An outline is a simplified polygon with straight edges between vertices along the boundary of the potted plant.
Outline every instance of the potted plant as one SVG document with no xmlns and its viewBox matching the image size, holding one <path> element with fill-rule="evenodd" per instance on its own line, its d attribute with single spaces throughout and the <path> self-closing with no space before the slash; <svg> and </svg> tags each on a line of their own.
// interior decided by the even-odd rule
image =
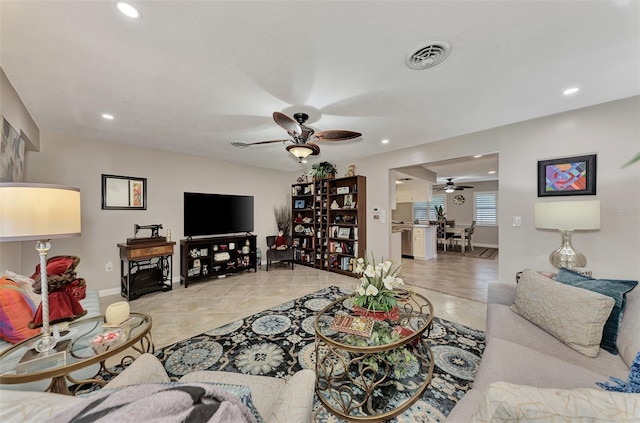
<svg viewBox="0 0 640 423">
<path fill-rule="evenodd" d="M 372 264 L 361 258 L 352 259 L 355 266 L 353 272 L 360 276 L 360 283 L 356 289 L 354 303 L 354 311 L 366 315 L 370 315 L 375 318 L 383 319 L 392 317 L 397 314 L 397 301 L 398 293 L 393 289 L 404 284 L 403 280 L 396 275 L 400 267 L 392 268 L 392 262 L 388 260 L 376 264 Z M 372 263 L 375 263 L 375 259 L 372 253 Z"/>
<path fill-rule="evenodd" d="M 335 165 L 329 162 L 321 162 L 313 165 L 312 168 L 314 177 L 316 180 L 327 179 L 334 179 L 337 172 L 337 169 Z"/>
<path fill-rule="evenodd" d="M 443 206 L 439 206 L 438 205 L 434 206 L 436 212 L 437 218 L 437 220 L 442 221 L 446 220 L 445 214 L 447 214 L 444 211 Z"/>
</svg>

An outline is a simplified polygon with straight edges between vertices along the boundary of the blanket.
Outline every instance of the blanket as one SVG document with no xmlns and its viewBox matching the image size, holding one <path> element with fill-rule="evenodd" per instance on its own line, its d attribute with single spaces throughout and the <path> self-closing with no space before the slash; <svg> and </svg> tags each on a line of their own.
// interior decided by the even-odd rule
<svg viewBox="0 0 640 423">
<path fill-rule="evenodd" d="M 242 423 L 256 423 L 256 419 L 248 408 L 237 398 L 231 394 L 208 384 L 195 383 L 185 384 L 176 385 L 146 384 L 129 386 L 123 389 L 92 395 L 79 404 L 56 415 L 48 422 L 53 423 L 118 422 L 139 422 Z"/>
</svg>

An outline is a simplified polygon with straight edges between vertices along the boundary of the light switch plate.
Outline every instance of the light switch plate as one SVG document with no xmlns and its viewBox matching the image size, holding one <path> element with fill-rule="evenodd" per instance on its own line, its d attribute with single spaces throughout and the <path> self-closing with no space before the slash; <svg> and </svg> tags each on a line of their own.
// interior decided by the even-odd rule
<svg viewBox="0 0 640 423">
<path fill-rule="evenodd" d="M 522 226 L 521 225 L 521 216 L 513 216 L 513 226 L 518 227 Z"/>
</svg>

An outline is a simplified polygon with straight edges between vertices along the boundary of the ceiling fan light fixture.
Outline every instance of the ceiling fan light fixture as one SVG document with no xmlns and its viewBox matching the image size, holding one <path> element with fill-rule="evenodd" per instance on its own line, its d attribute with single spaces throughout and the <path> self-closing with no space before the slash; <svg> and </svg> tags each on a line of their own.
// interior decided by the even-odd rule
<svg viewBox="0 0 640 423">
<path fill-rule="evenodd" d="M 315 155 L 319 154 L 319 148 L 314 144 L 295 144 L 286 147 L 287 151 L 294 155 L 300 162 L 307 157 L 311 155 Z"/>
<path fill-rule="evenodd" d="M 453 193 L 455 191 L 455 187 L 453 186 L 447 186 L 444 191 L 447 193 Z"/>
</svg>

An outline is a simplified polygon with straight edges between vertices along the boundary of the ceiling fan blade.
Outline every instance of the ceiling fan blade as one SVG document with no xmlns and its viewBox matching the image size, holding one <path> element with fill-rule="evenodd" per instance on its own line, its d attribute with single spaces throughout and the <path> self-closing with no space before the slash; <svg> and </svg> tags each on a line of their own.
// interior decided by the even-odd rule
<svg viewBox="0 0 640 423">
<path fill-rule="evenodd" d="M 282 142 L 282 143 L 290 141 L 291 140 L 285 139 L 281 139 L 279 140 L 274 140 L 255 142 L 251 143 L 237 142 L 232 142 L 231 144 L 236 147 L 241 148 L 245 148 L 254 145 L 277 143 Z"/>
<path fill-rule="evenodd" d="M 314 134 L 320 141 L 340 141 L 353 139 L 362 136 L 362 134 L 358 132 L 351 131 L 345 130 L 328 130 L 324 131 L 321 131 Z"/>
<path fill-rule="evenodd" d="M 317 144 L 310 142 L 305 143 L 310 146 L 313 150 L 314 151 L 310 154 L 313 156 L 319 155 L 320 151 L 320 147 Z"/>
<path fill-rule="evenodd" d="M 466 189 L 464 188 L 469 189 L 475 188 L 473 186 L 457 185 L 456 186 L 457 188 Z"/>
<path fill-rule="evenodd" d="M 299 124 L 294 120 L 288 116 L 282 113 L 278 112 L 273 112 L 273 118 L 276 123 L 277 124 L 288 132 L 288 133 L 301 134 L 302 130 Z"/>
</svg>

